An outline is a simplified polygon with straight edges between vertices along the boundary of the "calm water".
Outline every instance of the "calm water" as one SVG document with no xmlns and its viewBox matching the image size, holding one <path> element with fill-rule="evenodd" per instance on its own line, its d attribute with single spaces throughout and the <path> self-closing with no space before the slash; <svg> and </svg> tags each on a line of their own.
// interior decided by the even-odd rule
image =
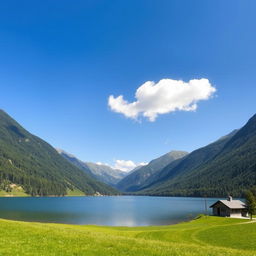
<svg viewBox="0 0 256 256">
<path fill-rule="evenodd" d="M 166 225 L 188 220 L 193 218 L 200 213 L 205 213 L 205 202 L 203 198 L 159 197 L 145 197 L 123 196 L 118 196 L 114 197 L 65 197 L 55 198 L 51 197 L 33 198 L 0 198 L 0 218 L 29 221 L 50 222 L 76 224 L 91 224 L 117 226 L 134 226 L 157 225 Z M 216 199 L 207 199 L 208 206 L 216 201 Z M 210 208 L 207 212 L 210 213 Z"/>
</svg>

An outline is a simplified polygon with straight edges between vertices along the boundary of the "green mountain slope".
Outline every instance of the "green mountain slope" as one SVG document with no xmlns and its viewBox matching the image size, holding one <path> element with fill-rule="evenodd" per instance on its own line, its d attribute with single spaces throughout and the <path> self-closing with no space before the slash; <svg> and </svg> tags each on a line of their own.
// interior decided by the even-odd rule
<svg viewBox="0 0 256 256">
<path fill-rule="evenodd" d="M 121 190 L 127 192 L 131 192 L 140 190 L 144 185 L 149 178 L 153 175 L 164 168 L 167 165 L 174 161 L 183 157 L 187 154 L 187 152 L 181 151 L 172 151 L 158 158 L 153 160 L 148 164 L 144 166 L 143 166 L 130 174 L 124 178 L 118 183 L 116 187 Z"/>
<path fill-rule="evenodd" d="M 233 132 L 221 138 L 215 142 L 210 144 L 209 145 L 194 151 L 182 158 L 172 162 L 164 168 L 153 175 L 149 178 L 145 184 L 144 182 L 142 189 L 149 187 L 155 184 L 158 184 L 167 180 L 175 177 L 182 174 L 190 171 L 206 163 L 215 156 L 222 150 L 226 143 L 238 130 L 234 130 Z"/>
<path fill-rule="evenodd" d="M 127 175 L 128 174 L 118 169 L 114 169 L 106 165 L 93 163 L 91 162 L 84 162 L 80 160 L 74 156 L 60 149 L 57 149 L 58 153 L 66 159 L 71 163 L 79 168 L 89 175 L 98 180 L 110 185 L 114 185 L 115 184 Z"/>
<path fill-rule="evenodd" d="M 0 190 L 9 191 L 12 189 L 13 184 L 20 186 L 26 193 L 34 196 L 38 195 L 42 196 L 53 195 L 66 195 L 68 190 L 79 190 L 86 194 L 94 194 L 98 192 L 102 194 L 112 194 L 117 192 L 107 185 L 93 179 L 82 171 L 71 164 L 58 154 L 54 148 L 44 141 L 28 132 L 2 110 L 0 110 Z"/>
<path fill-rule="evenodd" d="M 225 196 L 230 193 L 236 196 L 242 196 L 244 190 L 247 189 L 256 184 L 256 115 L 254 115 L 243 128 L 206 147 L 193 152 L 182 160 L 177 166 L 168 166 L 164 169 L 161 172 L 162 177 L 150 185 L 144 188 L 144 190 L 140 191 L 141 194 L 158 195 L 201 196 Z M 205 161 L 199 161 L 197 155 L 198 151 L 204 154 L 205 150 L 211 152 L 209 156 Z M 217 149 L 212 151 L 213 146 Z"/>
</svg>

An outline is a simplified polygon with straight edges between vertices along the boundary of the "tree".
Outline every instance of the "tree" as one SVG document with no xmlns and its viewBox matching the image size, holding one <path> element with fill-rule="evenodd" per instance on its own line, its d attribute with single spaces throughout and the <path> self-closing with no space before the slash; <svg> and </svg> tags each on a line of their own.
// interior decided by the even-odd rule
<svg viewBox="0 0 256 256">
<path fill-rule="evenodd" d="M 246 204 L 248 212 L 250 215 L 250 216 L 252 220 L 252 215 L 255 214 L 256 214 L 256 198 L 252 191 L 253 190 L 248 190 L 246 194 Z"/>
<path fill-rule="evenodd" d="M 250 189 L 256 199 L 256 186 L 254 186 L 254 187 Z"/>
</svg>

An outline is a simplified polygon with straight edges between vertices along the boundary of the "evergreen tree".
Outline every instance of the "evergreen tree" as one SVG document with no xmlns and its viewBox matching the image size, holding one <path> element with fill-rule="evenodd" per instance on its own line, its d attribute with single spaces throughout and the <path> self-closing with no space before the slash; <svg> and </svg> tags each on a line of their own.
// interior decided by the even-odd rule
<svg viewBox="0 0 256 256">
<path fill-rule="evenodd" d="M 256 214 L 256 198 L 252 191 L 253 190 L 248 190 L 246 194 L 246 203 L 247 209 L 251 219 L 252 219 L 252 215 L 255 214 Z"/>
</svg>

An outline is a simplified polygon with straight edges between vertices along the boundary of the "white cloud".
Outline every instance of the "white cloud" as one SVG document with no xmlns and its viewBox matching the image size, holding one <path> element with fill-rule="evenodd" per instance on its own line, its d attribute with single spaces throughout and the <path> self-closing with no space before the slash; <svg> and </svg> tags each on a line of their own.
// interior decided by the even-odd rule
<svg viewBox="0 0 256 256">
<path fill-rule="evenodd" d="M 108 166 L 114 169 L 118 169 L 125 172 L 128 172 L 139 166 L 143 166 L 149 164 L 144 162 L 138 163 L 134 163 L 133 161 L 129 160 L 115 160 L 114 165 L 111 165 L 107 163 L 97 162 L 95 163 L 98 165 L 103 165 Z"/>
<path fill-rule="evenodd" d="M 117 97 L 110 95 L 108 100 L 108 104 L 112 111 L 124 114 L 127 118 L 137 119 L 141 115 L 154 122 L 158 115 L 178 111 L 195 111 L 197 108 L 197 102 L 201 100 L 208 100 L 216 92 L 216 88 L 211 85 L 208 79 L 203 78 L 201 79 L 195 79 L 185 82 L 181 80 L 163 79 L 156 83 L 152 81 L 147 81 L 137 89 L 135 95 L 136 101 L 130 103 L 123 98 L 123 94 Z"/>
<path fill-rule="evenodd" d="M 140 163 L 134 163 L 133 161 L 129 160 L 115 160 L 115 163 L 113 167 L 112 168 L 121 170 L 125 172 L 128 172 L 132 170 L 138 166 L 146 165 L 147 163 L 142 162 Z"/>
<path fill-rule="evenodd" d="M 110 166 L 106 163 L 98 162 L 95 163 L 98 165 L 103 165 Z"/>
</svg>

